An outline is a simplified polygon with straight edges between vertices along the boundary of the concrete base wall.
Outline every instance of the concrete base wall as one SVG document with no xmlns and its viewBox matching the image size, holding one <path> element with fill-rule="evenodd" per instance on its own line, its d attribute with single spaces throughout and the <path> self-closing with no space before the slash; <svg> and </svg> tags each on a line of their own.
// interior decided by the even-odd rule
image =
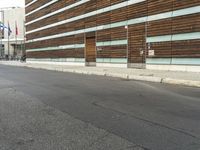
<svg viewBox="0 0 200 150">
<path fill-rule="evenodd" d="M 59 62 L 45 61 L 28 61 L 30 60 L 26 61 L 27 63 L 36 64 L 41 64 L 56 65 L 64 65 L 79 66 L 85 66 L 85 62 Z"/>
<path fill-rule="evenodd" d="M 191 72 L 199 72 L 200 74 L 200 66 L 190 65 L 161 65 L 143 64 L 129 64 L 111 63 L 93 63 L 89 64 L 84 62 L 63 62 L 45 61 L 35 61 L 27 60 L 27 63 L 36 64 L 40 64 L 57 65 L 63 65 L 80 66 L 88 66 L 105 67 L 123 68 L 128 68 L 126 67 L 133 68 L 147 69 L 154 70 L 176 71 Z"/>
<path fill-rule="evenodd" d="M 99 67 L 112 67 L 117 68 L 115 67 L 122 68 L 127 68 L 127 64 L 123 64 L 113 63 L 96 63 L 96 66 Z"/>
<path fill-rule="evenodd" d="M 200 66 L 186 65 L 152 65 L 146 64 L 146 69 L 156 70 L 175 71 L 191 72 L 200 72 Z"/>
<path fill-rule="evenodd" d="M 85 66 L 96 66 L 96 62 L 85 62 Z"/>
<path fill-rule="evenodd" d="M 145 69 L 146 65 L 145 63 L 128 63 L 128 68 L 132 68 L 141 69 Z"/>
</svg>

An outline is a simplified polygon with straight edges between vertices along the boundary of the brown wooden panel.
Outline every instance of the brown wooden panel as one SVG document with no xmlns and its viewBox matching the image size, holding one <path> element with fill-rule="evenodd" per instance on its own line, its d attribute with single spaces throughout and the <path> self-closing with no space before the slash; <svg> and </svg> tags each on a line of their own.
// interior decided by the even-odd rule
<svg viewBox="0 0 200 150">
<path fill-rule="evenodd" d="M 140 3 L 132 6 L 134 6 L 135 7 L 130 6 L 115 10 L 111 12 L 107 12 L 96 16 L 90 17 L 84 19 L 78 20 L 82 22 L 85 21 L 87 24 L 88 22 L 92 25 L 88 25 L 88 27 L 95 26 L 96 24 L 94 23 L 96 18 L 100 18 L 97 20 L 98 24 L 97 22 L 98 25 L 103 24 L 107 24 L 115 22 L 122 21 L 132 18 L 139 17 L 146 15 L 147 15 L 147 10 L 145 3 Z M 42 20 L 31 24 L 26 26 L 27 30 L 28 31 L 47 25 L 63 20 L 71 18 L 82 14 L 96 10 L 95 8 L 97 7 L 95 1 L 92 3 L 87 3 L 76 7 L 72 9 L 68 10 L 64 12 Z M 39 17 L 39 16 L 35 18 L 31 18 L 28 16 L 29 17 L 25 20 L 28 22 Z M 103 21 L 104 20 L 105 20 L 104 23 L 99 23 Z"/>
<path fill-rule="evenodd" d="M 141 24 L 129 26 L 128 31 L 128 62 L 131 63 L 144 63 L 145 61 L 145 51 L 146 47 L 145 32 L 145 23 L 143 23 Z M 143 51 L 143 53 L 140 52 Z"/>
<path fill-rule="evenodd" d="M 96 36 L 97 34 L 97 42 L 107 41 L 111 41 L 111 29 L 107 29 L 105 30 L 97 31 Z"/>
<path fill-rule="evenodd" d="M 25 4 L 27 5 L 29 3 L 33 1 L 34 0 L 25 0 Z"/>
<path fill-rule="evenodd" d="M 68 32 L 76 30 L 84 29 L 85 27 L 85 21 L 83 20 L 81 21 L 79 21 L 66 24 L 58 26 L 56 26 L 52 31 L 52 28 L 43 30 L 38 32 L 36 32 L 29 34 L 25 37 L 27 37 L 27 40 L 29 40 L 42 37 L 53 35 L 61 33 Z"/>
<path fill-rule="evenodd" d="M 200 57 L 200 40 L 189 40 L 185 41 L 173 41 L 172 44 L 172 57 Z"/>
<path fill-rule="evenodd" d="M 98 31 L 97 32 L 97 42 L 110 41 L 118 40 L 127 39 L 127 29 L 123 26 L 124 27 L 120 27 L 109 29 Z"/>
<path fill-rule="evenodd" d="M 77 44 L 81 42 L 78 42 L 79 40 L 82 42 L 84 38 L 84 35 L 82 34 L 78 35 L 83 37 L 78 39 L 80 40 L 77 39 L 76 40 L 77 43 L 74 43 L 75 39 L 75 36 L 71 36 L 59 38 L 47 40 L 34 42 L 32 43 L 27 43 L 26 46 L 27 49 L 41 48 L 48 47 L 52 47 L 62 45 L 66 45 Z"/>
<path fill-rule="evenodd" d="M 26 45 L 26 49 L 31 49 L 40 48 L 51 47 L 63 45 L 79 44 L 83 44 L 84 42 L 84 34 L 80 34 L 78 35 L 65 37 L 53 39 L 41 41 L 31 43 L 27 43 Z"/>
<path fill-rule="evenodd" d="M 46 19 L 45 23 L 44 21 L 42 22 L 46 24 L 40 24 L 42 21 L 38 23 L 41 25 L 45 25 L 49 24 L 54 23 L 59 20 L 61 21 L 62 20 L 74 17 L 80 15 L 81 15 L 88 12 L 94 11 L 97 9 L 99 9 L 110 6 L 110 4 L 114 4 L 113 5 L 127 0 L 112 0 L 111 2 L 107 0 L 104 1 L 100 0 L 91 0 L 91 1 L 78 6 L 74 8 L 70 9 L 58 14 L 51 17 L 47 19 Z M 26 19 L 27 23 L 28 22 L 32 20 L 36 19 L 44 15 L 62 8 L 65 6 L 69 5 L 78 1 L 66 0 L 62 0 L 54 4 L 50 5 L 50 7 L 48 7 L 37 12 L 32 15 L 28 16 Z"/>
<path fill-rule="evenodd" d="M 74 58 L 84 58 L 84 49 L 80 49 L 82 48 L 78 49 L 70 49 L 62 50 L 50 51 L 46 50 L 48 51 L 32 52 L 27 52 L 27 58 L 67 58 L 65 57 Z"/>
<path fill-rule="evenodd" d="M 96 62 L 96 41 L 95 36 L 93 37 L 86 37 L 85 42 L 85 50 L 86 62 Z"/>
<path fill-rule="evenodd" d="M 148 15 L 147 1 L 146 1 L 132 5 L 130 5 L 127 7 L 128 11 L 128 19 L 131 19 L 143 17 Z"/>
<path fill-rule="evenodd" d="M 55 11 L 64 7 L 72 4 L 76 2 L 75 0 L 59 0 L 59 1 L 52 4 L 47 7 L 45 7 L 45 8 L 38 11 L 33 14 L 30 15 L 26 17 L 27 22 L 31 21 L 32 20 L 36 19 L 40 17 Z M 41 7 L 43 5 L 39 0 L 38 3 L 40 2 Z"/>
<path fill-rule="evenodd" d="M 147 56 L 148 58 L 153 57 L 159 57 L 157 58 L 162 57 L 171 57 L 172 51 L 172 46 L 171 41 L 169 42 L 165 42 L 151 43 L 150 46 L 148 44 L 147 49 L 148 49 L 147 52 Z M 149 55 L 148 51 L 150 50 L 154 50 L 154 54 L 156 55 L 153 56 L 149 56 Z"/>
<path fill-rule="evenodd" d="M 200 32 L 200 13 L 196 14 L 190 15 L 178 17 L 172 19 L 172 33 L 175 34 L 185 33 L 192 32 Z"/>
<path fill-rule="evenodd" d="M 161 20 L 149 22 L 147 25 L 147 34 L 148 38 L 150 36 L 154 36 L 167 35 L 171 35 L 172 33 L 172 22 L 171 18 L 167 19 Z"/>
<path fill-rule="evenodd" d="M 121 8 L 116 10 L 111 11 L 111 23 L 120 22 L 121 21 L 128 20 L 128 11 L 127 7 L 123 7 L 125 8 Z"/>
<path fill-rule="evenodd" d="M 150 36 L 154 36 L 167 35 L 176 34 L 192 32 L 199 32 L 200 30 L 200 14 L 194 14 L 192 15 L 182 16 L 178 17 L 161 20 L 149 22 L 147 26 L 147 30 L 148 34 L 146 35 Z"/>
<path fill-rule="evenodd" d="M 150 49 L 155 51 L 155 56 L 146 56 L 149 57 L 173 57 L 177 58 L 184 57 L 200 57 L 200 40 L 186 40 L 184 41 L 175 41 L 165 42 L 151 43 L 151 45 Z"/>
<path fill-rule="evenodd" d="M 200 5 L 200 0 L 173 0 L 173 9 L 176 10 L 186 8 Z"/>
<path fill-rule="evenodd" d="M 152 15 L 161 13 L 171 11 L 173 10 L 173 0 L 148 0 L 148 15 Z"/>
<path fill-rule="evenodd" d="M 47 3 L 51 1 L 52 0 L 39 0 L 37 1 L 31 5 L 27 7 L 26 6 L 25 12 L 28 13 L 38 8 Z"/>
<path fill-rule="evenodd" d="M 116 46 L 101 46 L 97 47 L 97 57 L 100 58 L 127 58 L 127 45 L 118 45 Z"/>
</svg>

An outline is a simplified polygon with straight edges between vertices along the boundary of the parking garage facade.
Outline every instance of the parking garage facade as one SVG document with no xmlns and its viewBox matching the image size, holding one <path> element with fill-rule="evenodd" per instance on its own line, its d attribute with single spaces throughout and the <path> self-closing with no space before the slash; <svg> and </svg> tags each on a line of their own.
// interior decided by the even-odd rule
<svg viewBox="0 0 200 150">
<path fill-rule="evenodd" d="M 71 65 L 94 66 L 123 67 L 127 67 L 156 69 L 189 70 L 191 71 L 200 70 L 200 0 L 111 0 L 26 0 L 26 44 L 27 62 L 36 63 Z"/>
</svg>

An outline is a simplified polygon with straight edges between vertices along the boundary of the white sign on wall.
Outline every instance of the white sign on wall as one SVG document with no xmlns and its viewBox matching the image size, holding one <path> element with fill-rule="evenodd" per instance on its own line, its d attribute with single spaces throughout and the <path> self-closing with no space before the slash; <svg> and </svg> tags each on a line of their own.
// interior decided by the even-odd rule
<svg viewBox="0 0 200 150">
<path fill-rule="evenodd" d="M 155 55 L 155 51 L 153 50 L 149 50 L 148 53 L 149 56 L 154 56 Z"/>
</svg>

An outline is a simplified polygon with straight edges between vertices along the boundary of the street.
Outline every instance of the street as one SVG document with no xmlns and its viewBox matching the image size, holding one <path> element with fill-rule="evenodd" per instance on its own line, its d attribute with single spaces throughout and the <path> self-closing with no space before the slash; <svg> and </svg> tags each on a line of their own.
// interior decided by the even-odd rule
<svg viewBox="0 0 200 150">
<path fill-rule="evenodd" d="M 15 67 L 0 65 L 0 150 L 200 150 L 200 88 L 196 88 L 164 84 L 124 80 L 119 78 L 115 78 L 90 75 L 84 75 L 43 70 L 21 67 Z"/>
</svg>

